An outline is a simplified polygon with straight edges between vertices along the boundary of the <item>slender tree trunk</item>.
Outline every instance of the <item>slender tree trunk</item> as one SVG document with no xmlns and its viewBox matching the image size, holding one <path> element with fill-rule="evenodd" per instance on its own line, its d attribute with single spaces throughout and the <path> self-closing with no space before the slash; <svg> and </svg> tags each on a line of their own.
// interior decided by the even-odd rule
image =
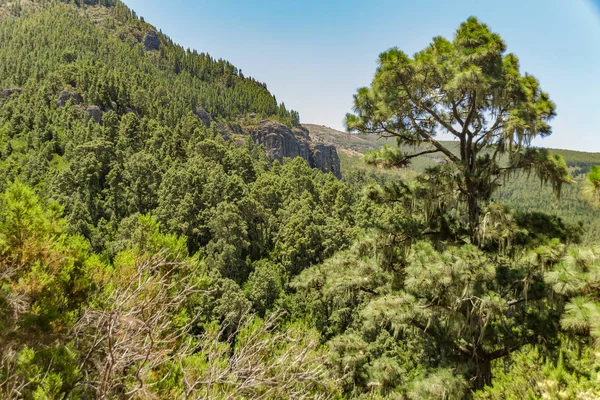
<svg viewBox="0 0 600 400">
<path fill-rule="evenodd" d="M 488 357 L 484 357 L 476 356 L 476 374 L 475 387 L 477 390 L 482 389 L 486 386 L 491 386 L 492 381 L 491 364 L 491 359 Z"/>
<path fill-rule="evenodd" d="M 477 152 L 474 151 L 472 144 L 473 136 L 470 134 L 462 140 L 461 143 L 464 147 L 464 153 L 461 157 L 465 171 L 465 179 L 467 195 L 468 214 L 469 224 L 469 234 L 473 244 L 478 244 L 477 229 L 478 231 L 480 212 L 478 186 L 478 180 L 476 172 L 476 168 Z M 474 101 L 473 97 L 470 101 Z"/>
<path fill-rule="evenodd" d="M 469 231 L 469 234 L 473 243 L 476 244 L 478 241 L 477 235 L 477 231 L 479 224 L 480 210 L 477 191 L 475 183 L 470 180 L 467 184 L 468 197 L 467 201 L 468 205 Z"/>
</svg>

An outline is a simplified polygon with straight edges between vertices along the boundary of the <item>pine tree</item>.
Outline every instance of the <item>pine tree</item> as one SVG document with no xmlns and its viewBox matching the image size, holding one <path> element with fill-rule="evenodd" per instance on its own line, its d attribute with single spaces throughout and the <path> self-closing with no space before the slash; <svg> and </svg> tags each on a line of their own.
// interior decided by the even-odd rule
<svg viewBox="0 0 600 400">
<path fill-rule="evenodd" d="M 355 114 L 348 114 L 346 123 L 349 130 L 374 133 L 384 136 L 397 138 L 398 144 L 413 147 L 414 151 L 405 153 L 397 149 L 384 149 L 368 158 L 371 163 L 402 168 L 418 156 L 441 153 L 452 168 L 451 173 L 456 189 L 467 205 L 468 228 L 471 239 L 475 241 L 482 207 L 503 180 L 519 170 L 533 171 L 542 182 L 551 184 L 558 194 L 564 182 L 569 182 L 568 172 L 564 161 L 541 150 L 527 148 L 535 137 L 547 137 L 552 131 L 549 122 L 555 115 L 555 106 L 534 76 L 520 73 L 518 58 L 513 54 L 506 54 L 506 45 L 499 35 L 492 32 L 486 25 L 471 17 L 459 27 L 452 42 L 439 36 L 434 39 L 430 46 L 410 57 L 396 47 L 380 54 L 378 68 L 371 87 L 359 89 L 354 99 Z M 435 139 L 440 132 L 450 135 L 458 141 L 457 151 Z M 439 175 L 440 170 L 432 170 L 431 175 Z"/>
</svg>

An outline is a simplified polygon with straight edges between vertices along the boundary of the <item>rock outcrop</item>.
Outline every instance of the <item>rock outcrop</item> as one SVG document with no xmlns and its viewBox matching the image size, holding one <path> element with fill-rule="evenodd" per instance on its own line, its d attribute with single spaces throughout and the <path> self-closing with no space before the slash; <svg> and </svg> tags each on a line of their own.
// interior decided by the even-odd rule
<svg viewBox="0 0 600 400">
<path fill-rule="evenodd" d="M 83 103 L 83 97 L 78 93 L 72 92 L 65 90 L 63 90 L 59 95 L 59 96 L 56 103 L 58 107 L 64 107 L 69 100 L 73 100 L 73 104 L 78 105 Z"/>
<path fill-rule="evenodd" d="M 139 118 L 140 118 L 140 116 L 138 112 L 133 109 L 129 107 L 125 107 L 123 111 L 123 113 L 124 115 L 133 113 L 134 114 Z"/>
<path fill-rule="evenodd" d="M 100 107 L 94 105 L 86 108 L 87 113 L 88 113 L 93 120 L 97 123 L 101 123 L 102 122 L 103 112 Z"/>
<path fill-rule="evenodd" d="M 211 116 L 202 106 L 198 106 L 195 111 L 194 113 L 203 123 L 206 127 L 206 128 L 210 128 L 211 124 Z"/>
<path fill-rule="evenodd" d="M 20 88 L 9 88 L 11 89 L 6 89 L 2 91 L 0 95 L 0 99 L 4 101 L 6 100 L 13 95 L 22 93 L 23 90 Z"/>
<path fill-rule="evenodd" d="M 152 30 L 148 30 L 145 35 L 143 39 L 144 49 L 147 51 L 156 51 L 160 49 L 161 43 L 159 35 L 154 31 Z"/>
<path fill-rule="evenodd" d="M 334 176 L 341 178 L 340 161 L 337 151 L 336 146 L 319 143 L 312 146 L 312 156 L 314 164 L 317 168 L 326 173 L 333 173 Z"/>
<path fill-rule="evenodd" d="M 291 158 L 300 157 L 306 160 L 311 167 L 315 168 L 327 173 L 332 172 L 336 177 L 341 178 L 340 165 L 340 161 L 334 146 L 323 144 L 313 144 L 310 139 L 308 131 L 304 128 L 300 127 L 291 128 L 279 123 L 268 121 L 263 121 L 258 127 L 250 131 L 251 137 L 256 144 L 264 146 L 268 156 L 272 160 L 281 160 L 287 157 Z"/>
<path fill-rule="evenodd" d="M 258 128 L 251 131 L 251 135 L 254 142 L 259 145 L 264 145 L 266 151 L 270 159 L 282 161 L 284 157 L 294 158 L 299 156 L 308 161 L 311 157 L 308 133 L 302 129 L 295 128 L 293 129 L 281 124 L 273 122 L 262 122 Z"/>
</svg>

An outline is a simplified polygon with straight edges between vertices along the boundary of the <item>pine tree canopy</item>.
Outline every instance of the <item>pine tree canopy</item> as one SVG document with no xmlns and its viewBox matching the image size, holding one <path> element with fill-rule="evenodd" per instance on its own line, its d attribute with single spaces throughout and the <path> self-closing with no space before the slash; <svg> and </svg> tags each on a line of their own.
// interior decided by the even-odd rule
<svg viewBox="0 0 600 400">
<path fill-rule="evenodd" d="M 530 148 L 533 138 L 546 137 L 552 133 L 550 122 L 556 114 L 555 105 L 534 76 L 520 73 L 518 56 L 506 52 L 506 45 L 500 36 L 492 32 L 488 26 L 471 17 L 458 28 L 452 41 L 437 36 L 428 47 L 411 57 L 395 47 L 381 54 L 377 71 L 370 87 L 360 88 L 354 98 L 355 114 L 347 114 L 346 124 L 349 130 L 396 137 L 400 145 L 416 146 L 427 143 L 426 149 L 407 153 L 384 151 L 368 158 L 372 163 L 404 166 L 416 157 L 427 154 L 442 153 L 454 168 L 456 188 L 467 202 L 470 233 L 473 237 L 479 222 L 481 202 L 486 202 L 503 179 L 520 170 L 527 170 L 536 174 L 540 180 L 550 183 L 558 194 L 562 184 L 571 181 L 563 159 L 549 156 L 545 151 Z M 459 142 L 459 151 L 454 151 L 436 139 L 439 134 L 449 135 Z"/>
</svg>

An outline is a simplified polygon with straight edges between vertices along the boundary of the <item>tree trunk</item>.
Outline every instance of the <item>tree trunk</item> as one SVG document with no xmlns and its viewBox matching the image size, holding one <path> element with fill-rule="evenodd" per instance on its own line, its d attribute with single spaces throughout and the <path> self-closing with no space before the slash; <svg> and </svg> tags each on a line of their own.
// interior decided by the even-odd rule
<svg viewBox="0 0 600 400">
<path fill-rule="evenodd" d="M 475 387 L 477 390 L 482 389 L 486 386 L 491 386 L 492 381 L 491 364 L 491 359 L 488 357 L 482 357 L 476 356 L 476 374 Z"/>
<path fill-rule="evenodd" d="M 477 236 L 477 232 L 479 224 L 480 211 L 476 186 L 473 182 L 468 182 L 468 197 L 467 201 L 468 205 L 469 230 L 469 234 L 471 238 L 473 244 L 477 244 L 478 240 Z"/>
</svg>

